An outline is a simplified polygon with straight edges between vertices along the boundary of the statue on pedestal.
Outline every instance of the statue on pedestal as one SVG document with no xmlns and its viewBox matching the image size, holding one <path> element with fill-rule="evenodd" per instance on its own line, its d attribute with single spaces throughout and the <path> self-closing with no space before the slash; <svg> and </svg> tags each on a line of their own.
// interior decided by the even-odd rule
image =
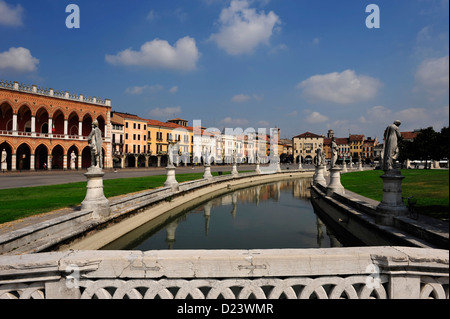
<svg viewBox="0 0 450 319">
<path fill-rule="evenodd" d="M 392 170 L 396 169 L 395 161 L 398 159 L 399 155 L 398 141 L 401 136 L 399 128 L 401 122 L 397 120 L 394 123 L 386 128 L 384 134 L 384 142 L 382 164 L 382 170 L 386 172 Z"/>
<path fill-rule="evenodd" d="M 330 168 L 334 168 L 335 167 L 338 156 L 338 147 L 334 137 L 333 136 L 331 143 L 331 157 Z"/>
<path fill-rule="evenodd" d="M 100 129 L 98 127 L 98 122 L 96 119 L 92 124 L 92 130 L 88 137 L 87 137 L 89 145 L 91 152 L 91 167 L 103 168 L 102 157 L 102 133 Z"/>
<path fill-rule="evenodd" d="M 3 149 L 1 153 L 1 170 L 5 171 L 6 169 L 7 171 L 7 153 L 5 149 Z"/>
</svg>

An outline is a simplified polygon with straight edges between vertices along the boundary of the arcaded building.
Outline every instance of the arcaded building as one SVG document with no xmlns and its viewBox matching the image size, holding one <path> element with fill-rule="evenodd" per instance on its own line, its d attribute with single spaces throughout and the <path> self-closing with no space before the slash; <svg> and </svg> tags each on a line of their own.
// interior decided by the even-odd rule
<svg viewBox="0 0 450 319">
<path fill-rule="evenodd" d="M 91 131 L 93 121 L 97 120 L 103 135 L 103 146 L 104 168 L 112 168 L 111 127 L 110 121 L 111 105 L 110 99 L 99 99 L 95 97 L 86 97 L 81 94 L 72 94 L 68 92 L 59 92 L 52 89 L 43 89 L 33 85 L 26 85 L 16 82 L 0 81 L 0 154 L 4 149 L 6 153 L 7 170 L 13 171 L 20 170 L 65 169 L 77 169 L 86 168 L 91 165 L 91 154 L 88 144 L 87 137 Z"/>
</svg>

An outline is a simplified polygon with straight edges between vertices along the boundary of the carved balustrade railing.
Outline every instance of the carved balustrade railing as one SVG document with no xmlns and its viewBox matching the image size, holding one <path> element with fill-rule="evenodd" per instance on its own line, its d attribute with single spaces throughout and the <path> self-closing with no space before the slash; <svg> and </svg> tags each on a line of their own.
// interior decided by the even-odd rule
<svg viewBox="0 0 450 319">
<path fill-rule="evenodd" d="M 351 248 L 262 250 L 156 251 L 79 251 L 44 253 L 30 255 L 0 256 L 0 298 L 41 299 L 91 299 L 95 298 L 118 299 L 130 298 L 145 299 L 291 299 L 329 298 L 334 299 L 426 299 L 430 298 L 449 299 L 448 250 L 398 247 L 356 247 Z"/>
</svg>

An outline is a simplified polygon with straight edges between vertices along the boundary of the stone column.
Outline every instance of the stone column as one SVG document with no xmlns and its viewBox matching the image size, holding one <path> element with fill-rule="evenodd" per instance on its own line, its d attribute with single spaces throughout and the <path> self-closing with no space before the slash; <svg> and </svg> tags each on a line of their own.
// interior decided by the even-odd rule
<svg viewBox="0 0 450 319">
<path fill-rule="evenodd" d="M 79 139 L 82 139 L 82 123 L 84 122 L 80 121 L 79 122 L 78 131 Z"/>
<path fill-rule="evenodd" d="M 393 216 L 400 216 L 408 214 L 408 210 L 404 203 L 402 198 L 402 194 L 401 183 L 404 178 L 401 174 L 399 170 L 391 170 L 386 172 L 381 177 L 383 181 L 383 196 L 382 200 L 377 207 L 377 211 L 381 214 L 380 215 L 377 221 L 379 224 L 386 225 L 393 225 Z"/>
<path fill-rule="evenodd" d="M 327 195 L 330 196 L 334 193 L 343 194 L 345 193 L 345 190 L 341 183 L 340 179 L 341 173 L 341 169 L 336 167 L 330 169 L 330 181 L 327 187 Z"/>
<path fill-rule="evenodd" d="M 342 170 L 343 173 L 348 172 L 347 167 L 345 160 L 344 158 Z"/>
<path fill-rule="evenodd" d="M 64 133 L 66 139 L 68 135 L 68 119 L 64 119 Z"/>
<path fill-rule="evenodd" d="M 13 123 L 12 127 L 13 135 L 18 135 L 18 127 L 17 114 L 13 114 Z"/>
<path fill-rule="evenodd" d="M 50 138 L 52 137 L 53 131 L 53 120 L 54 119 L 50 118 L 48 120 L 48 133 Z"/>
<path fill-rule="evenodd" d="M 175 169 L 176 171 L 176 169 L 174 165 L 168 165 L 166 168 L 167 173 L 167 177 L 166 181 L 164 185 L 166 187 L 170 187 L 174 190 L 177 190 L 179 185 L 179 184 L 176 179 Z"/>
<path fill-rule="evenodd" d="M 15 171 L 17 170 L 16 161 L 16 154 L 13 153 L 11 156 L 11 171 Z"/>
<path fill-rule="evenodd" d="M 35 125 L 36 121 L 34 120 L 36 120 L 35 116 L 32 116 L 31 119 L 31 129 L 32 137 L 36 136 L 36 132 Z"/>
<path fill-rule="evenodd" d="M 205 164 L 205 169 L 203 177 L 205 179 L 212 180 L 213 178 L 212 174 L 211 173 L 210 166 L 209 164 Z"/>
<path fill-rule="evenodd" d="M 110 208 L 108 199 L 104 196 L 103 187 L 103 178 L 104 174 L 100 167 L 89 167 L 87 173 L 83 174 L 87 177 L 87 191 L 86 196 L 81 205 L 81 210 L 92 210 L 94 213 L 94 218 L 97 219 L 108 217 L 110 213 Z"/>
<path fill-rule="evenodd" d="M 30 171 L 34 171 L 35 169 L 35 154 L 30 154 Z"/>
<path fill-rule="evenodd" d="M 319 183 L 323 185 L 326 185 L 326 181 L 323 174 L 324 166 L 325 165 L 316 165 L 315 168 L 315 173 L 313 177 L 313 185 L 315 185 Z"/>
</svg>

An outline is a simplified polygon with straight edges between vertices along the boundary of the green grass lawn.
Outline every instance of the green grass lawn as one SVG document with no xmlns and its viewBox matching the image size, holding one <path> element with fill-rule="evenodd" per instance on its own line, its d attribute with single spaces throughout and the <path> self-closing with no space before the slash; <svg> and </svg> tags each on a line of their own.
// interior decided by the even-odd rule
<svg viewBox="0 0 450 319">
<path fill-rule="evenodd" d="M 402 194 L 404 198 L 412 196 L 417 200 L 417 206 L 419 213 L 438 218 L 449 219 L 449 170 L 402 170 L 402 175 L 405 176 L 402 183 Z M 383 183 L 380 177 L 384 172 L 380 170 L 372 170 L 370 171 L 354 172 L 342 174 L 341 181 L 342 185 L 349 190 L 364 196 L 378 201 L 382 200 Z"/>
<path fill-rule="evenodd" d="M 0 224 L 11 221 L 34 215 L 44 213 L 63 208 L 77 206 L 81 204 L 86 194 L 86 182 L 79 182 L 66 184 L 24 188 L 8 189 L 0 190 Z M 107 198 L 141 191 L 155 188 L 163 186 L 166 179 L 166 175 L 144 177 L 104 180 L 104 193 Z M 203 178 L 203 173 L 193 173 L 191 174 L 177 174 L 176 178 L 178 182 L 184 182 Z M 212 174 L 215 176 L 219 173 L 213 172 Z M 224 172 L 224 174 L 229 174 L 229 172 Z"/>
</svg>

